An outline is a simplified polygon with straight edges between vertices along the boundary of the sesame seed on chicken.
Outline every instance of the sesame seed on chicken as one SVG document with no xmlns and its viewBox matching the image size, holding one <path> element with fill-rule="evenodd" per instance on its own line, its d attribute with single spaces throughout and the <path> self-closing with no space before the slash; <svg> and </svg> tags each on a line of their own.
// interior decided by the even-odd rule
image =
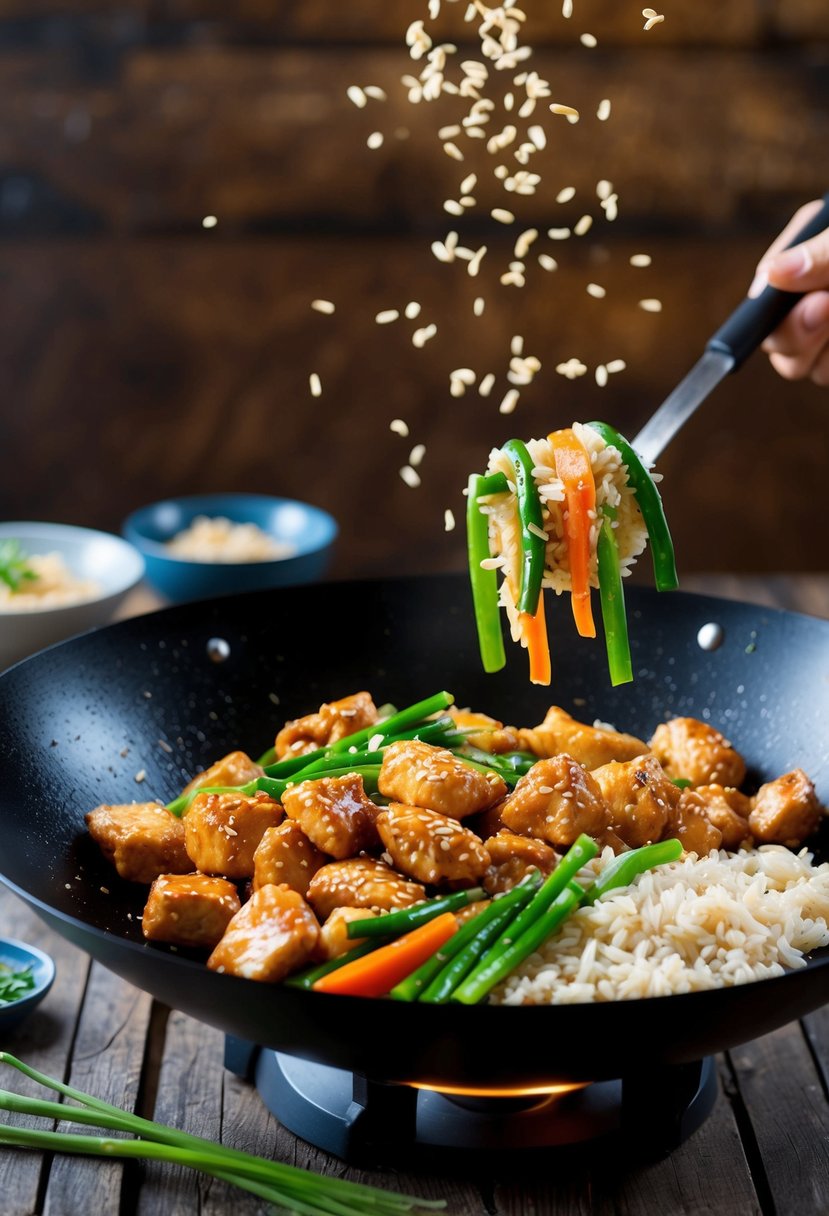
<svg viewBox="0 0 829 1216">
<path fill-rule="evenodd" d="M 502 778 L 493 772 L 485 774 L 471 767 L 447 750 L 418 741 L 399 741 L 385 749 L 378 785 L 381 794 L 405 805 L 423 807 L 457 819 L 485 810 L 505 796 L 508 788 Z"/>
<path fill-rule="evenodd" d="M 386 911 L 397 910 L 425 900 L 426 894 L 423 885 L 405 879 L 384 862 L 368 857 L 359 857 L 327 864 L 316 873 L 308 888 L 308 900 L 321 920 L 325 920 L 336 908 L 345 906 Z"/>
<path fill-rule="evenodd" d="M 472 886 L 483 877 L 490 864 L 489 852 L 478 837 L 455 820 L 432 810 L 394 803 L 377 815 L 377 830 L 394 865 L 400 872 L 426 884 L 461 888 Z"/>
<path fill-rule="evenodd" d="M 541 757 L 551 757 L 565 752 L 587 769 L 592 770 L 611 761 L 627 761 L 648 751 L 647 745 L 637 737 L 605 727 L 590 726 L 575 719 L 559 706 L 551 706 L 540 726 L 519 730 L 520 746 Z"/>
<path fill-rule="evenodd" d="M 275 753 L 278 759 L 294 755 L 300 755 L 337 742 L 345 737 L 377 722 L 378 714 L 371 695 L 367 692 L 362 691 L 336 701 L 321 705 L 319 711 L 287 722 L 277 735 L 275 741 Z"/>
<path fill-rule="evenodd" d="M 600 789 L 589 772 L 570 755 L 563 753 L 552 758 L 540 760 L 519 781 L 514 790 L 500 806 L 500 816 L 505 827 L 515 833 L 529 835 L 558 847 L 570 847 L 581 833 L 601 839 L 610 827 L 610 814 Z"/>
<path fill-rule="evenodd" d="M 746 766 L 744 760 L 725 737 L 711 725 L 689 717 L 672 719 L 656 727 L 649 747 L 669 776 L 687 780 L 694 786 L 715 783 L 737 787 L 745 780 Z"/>
<path fill-rule="evenodd" d="M 308 839 L 322 852 L 341 860 L 374 846 L 378 843 L 374 819 L 378 808 L 366 795 L 362 778 L 357 772 L 343 776 L 304 781 L 288 788 L 283 795 L 283 806 L 288 817 L 297 822 Z"/>
</svg>

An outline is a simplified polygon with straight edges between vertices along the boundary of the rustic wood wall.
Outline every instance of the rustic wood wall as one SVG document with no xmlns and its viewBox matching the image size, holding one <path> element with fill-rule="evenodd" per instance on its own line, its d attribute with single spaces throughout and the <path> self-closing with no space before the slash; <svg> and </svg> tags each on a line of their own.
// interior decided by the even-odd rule
<svg viewBox="0 0 829 1216">
<path fill-rule="evenodd" d="M 428 244 L 454 225 L 440 210 L 466 169 L 441 154 L 435 132 L 453 114 L 450 104 L 410 107 L 398 78 L 411 68 L 401 43 L 405 26 L 427 8 L 422 0 L 74 0 L 0 0 L 0 515 L 62 519 L 115 529 L 129 509 L 167 494 L 239 488 L 306 497 L 333 511 L 342 522 L 339 573 L 448 568 L 463 562 L 463 535 L 442 532 L 444 507 L 462 511 L 461 486 L 493 443 L 598 414 L 633 432 L 685 371 L 744 291 L 760 252 L 797 205 L 829 188 L 829 7 L 824 0 L 665 0 L 666 22 L 646 35 L 633 0 L 576 0 L 573 21 L 562 21 L 558 3 L 527 2 L 538 70 L 589 117 L 601 96 L 613 99 L 612 120 L 569 125 L 548 115 L 543 190 L 520 205 L 526 224 L 572 223 L 583 208 L 553 201 L 565 183 L 592 201 L 597 178 L 611 178 L 621 195 L 619 220 L 552 249 L 561 266 L 554 275 L 534 267 L 523 290 L 499 287 L 494 268 L 511 257 L 510 234 L 485 218 L 497 196 L 485 191 L 469 237 L 491 248 L 480 281 L 433 260 Z M 665 493 L 684 569 L 808 569 L 825 567 L 829 547 L 812 518 L 824 490 L 829 456 L 829 391 L 779 381 L 759 356 L 719 391 L 664 459 Z M 545 365 L 511 419 L 497 414 L 499 396 L 450 398 L 447 372 L 461 363 L 503 374 L 513 332 Z M 411 346 L 412 322 L 377 328 L 374 314 L 413 299 L 439 324 L 439 335 L 421 352 Z M 387 430 L 392 417 L 403 417 L 427 448 L 421 489 L 408 489 L 397 476 L 411 445 Z M 573 355 L 590 365 L 623 357 L 629 368 L 600 390 L 591 376 L 569 383 L 552 369 Z M 350 82 L 382 84 L 390 99 L 357 111 L 344 96 Z M 463 37 L 462 4 L 446 5 L 446 33 Z M 654 255 L 651 269 L 632 271 L 627 258 L 642 249 Z M 316 295 L 337 302 L 331 319 L 309 311 Z M 647 315 L 636 306 L 643 295 L 663 299 L 663 313 Z M 325 393 L 317 403 L 307 393 L 310 371 L 321 374 Z M 384 148 L 370 153 L 364 139 L 375 128 L 386 134 Z M 475 319 L 471 300 L 483 288 L 489 303 Z M 602 301 L 586 295 L 591 279 L 608 288 Z M 600 39 L 592 52 L 577 43 L 584 30 Z"/>
</svg>

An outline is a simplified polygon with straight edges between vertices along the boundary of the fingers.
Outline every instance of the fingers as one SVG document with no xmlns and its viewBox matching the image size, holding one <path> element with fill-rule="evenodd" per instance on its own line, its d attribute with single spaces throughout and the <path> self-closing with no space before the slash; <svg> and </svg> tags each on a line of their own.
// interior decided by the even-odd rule
<svg viewBox="0 0 829 1216">
<path fill-rule="evenodd" d="M 818 384 L 829 384 L 829 292 L 816 292 L 808 295 L 800 301 L 781 325 L 763 344 L 763 348 L 770 356 L 771 363 L 781 376 L 792 381 L 808 377 Z"/>
<path fill-rule="evenodd" d="M 747 294 L 752 298 L 758 296 L 768 284 L 785 289 L 802 291 L 809 289 L 809 284 L 796 283 L 793 287 L 775 278 L 779 272 L 778 256 L 795 237 L 798 231 L 816 215 L 822 206 L 822 200 L 815 200 L 803 206 L 799 209 L 760 260 L 752 283 Z M 829 260 L 825 264 L 823 280 L 815 285 L 819 287 L 829 286 Z M 814 240 L 829 242 L 829 233 L 825 233 Z M 827 247 L 827 258 L 829 258 L 829 247 Z"/>
</svg>

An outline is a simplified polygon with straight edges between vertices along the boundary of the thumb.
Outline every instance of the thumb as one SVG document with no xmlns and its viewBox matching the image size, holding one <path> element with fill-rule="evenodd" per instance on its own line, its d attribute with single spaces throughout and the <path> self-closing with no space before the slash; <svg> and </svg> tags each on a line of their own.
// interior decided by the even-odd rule
<svg viewBox="0 0 829 1216">
<path fill-rule="evenodd" d="M 778 252 L 769 257 L 764 268 L 769 282 L 774 287 L 784 290 L 801 292 L 829 288 L 829 229 L 812 238 L 789 249 Z"/>
</svg>

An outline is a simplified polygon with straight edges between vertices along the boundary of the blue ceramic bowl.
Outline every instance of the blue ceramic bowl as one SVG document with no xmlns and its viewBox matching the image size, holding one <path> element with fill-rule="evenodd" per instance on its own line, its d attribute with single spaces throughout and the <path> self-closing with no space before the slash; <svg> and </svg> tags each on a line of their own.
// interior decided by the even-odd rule
<svg viewBox="0 0 829 1216">
<path fill-rule="evenodd" d="M 26 554 L 37 555 L 58 552 L 74 575 L 97 582 L 101 593 L 93 599 L 73 604 L 46 606 L 32 610 L 0 613 L 0 670 L 49 645 L 108 622 L 126 595 L 140 580 L 144 571 L 143 560 L 133 547 L 117 536 L 85 528 L 61 524 L 34 522 L 0 522 L 0 540 L 17 539 Z"/>
<path fill-rule="evenodd" d="M 140 508 L 125 520 L 122 531 L 126 539 L 140 551 L 146 563 L 146 578 L 158 592 L 173 602 L 183 602 L 225 594 L 312 582 L 322 577 L 328 565 L 338 531 L 336 521 L 325 511 L 301 501 L 253 494 L 211 494 L 166 500 Z M 203 562 L 183 559 L 170 553 L 165 543 L 191 524 L 197 516 L 224 517 L 235 523 L 253 523 L 276 540 L 292 544 L 294 552 L 285 558 L 241 563 Z"/>
<path fill-rule="evenodd" d="M 47 954 L 33 946 L 11 939 L 0 938 L 0 963 L 16 972 L 31 966 L 35 983 L 35 987 L 20 999 L 9 1004 L 0 1005 L 0 1031 L 8 1030 L 19 1022 L 39 1004 L 47 994 L 54 980 L 56 971 L 54 962 Z"/>
</svg>

